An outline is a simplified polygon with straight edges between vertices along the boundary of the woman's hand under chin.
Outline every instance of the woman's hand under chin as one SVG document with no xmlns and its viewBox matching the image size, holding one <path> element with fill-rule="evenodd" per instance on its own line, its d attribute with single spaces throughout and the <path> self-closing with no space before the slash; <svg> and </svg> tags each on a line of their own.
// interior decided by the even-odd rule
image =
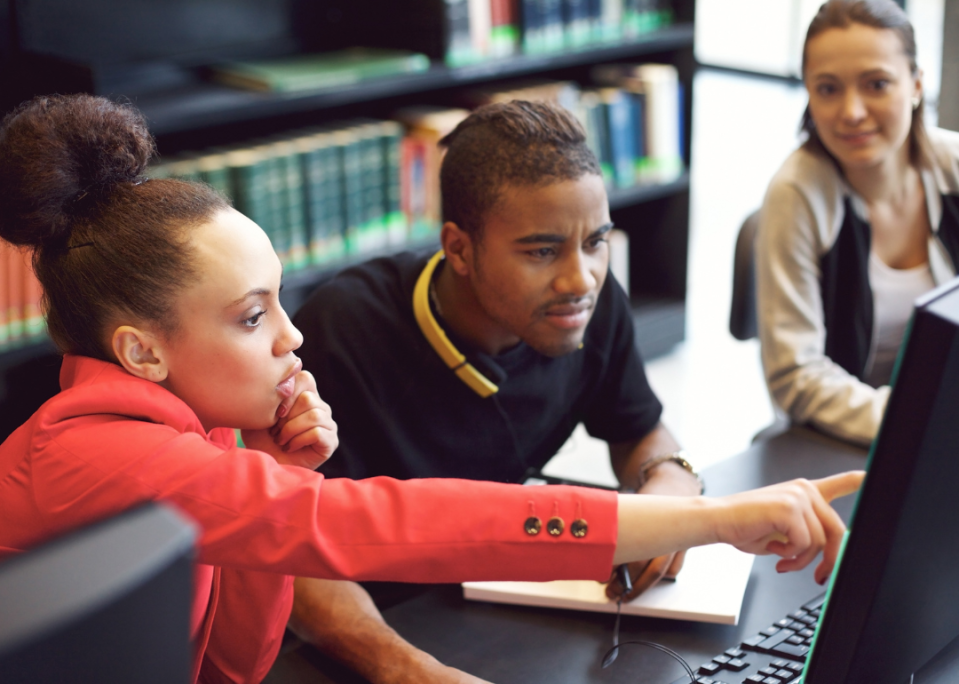
<svg viewBox="0 0 959 684">
<path fill-rule="evenodd" d="M 242 438 L 247 448 L 254 449 L 270 454 L 278 463 L 315 469 L 325 462 L 338 446 L 337 426 L 332 417 L 331 408 L 319 397 L 314 378 L 308 371 L 301 371 L 296 375 L 294 393 L 277 408 L 277 421 L 271 428 L 257 430 L 242 430 Z"/>
</svg>

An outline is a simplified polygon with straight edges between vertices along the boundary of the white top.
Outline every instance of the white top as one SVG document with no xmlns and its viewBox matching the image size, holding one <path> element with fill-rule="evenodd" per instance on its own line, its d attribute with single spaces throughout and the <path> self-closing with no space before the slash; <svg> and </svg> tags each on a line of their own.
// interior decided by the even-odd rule
<svg viewBox="0 0 959 684">
<path fill-rule="evenodd" d="M 875 387 L 889 384 L 894 366 L 916 299 L 936 286 L 928 262 L 910 269 L 895 269 L 887 265 L 876 253 L 872 251 L 869 262 L 869 278 L 874 300 L 874 333 L 876 341 L 872 366 L 866 377 L 867 382 Z"/>
</svg>

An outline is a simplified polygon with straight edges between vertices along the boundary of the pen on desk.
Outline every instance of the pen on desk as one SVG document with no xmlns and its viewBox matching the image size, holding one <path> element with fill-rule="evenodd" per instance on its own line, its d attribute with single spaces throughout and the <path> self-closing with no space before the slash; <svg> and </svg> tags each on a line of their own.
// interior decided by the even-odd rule
<svg viewBox="0 0 959 684">
<path fill-rule="evenodd" d="M 622 596 L 624 597 L 633 591 L 633 587 L 628 564 L 622 564 L 617 567 L 617 576 L 624 589 Z"/>
</svg>

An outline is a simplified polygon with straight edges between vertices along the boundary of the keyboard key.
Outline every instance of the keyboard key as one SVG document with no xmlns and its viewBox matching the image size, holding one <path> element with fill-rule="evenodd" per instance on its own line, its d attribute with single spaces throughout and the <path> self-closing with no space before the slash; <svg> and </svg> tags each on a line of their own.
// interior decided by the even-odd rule
<svg viewBox="0 0 959 684">
<path fill-rule="evenodd" d="M 762 675 L 766 677 L 774 675 L 777 670 L 777 668 L 767 666 L 759 670 L 758 669 L 758 674 Z"/>
<path fill-rule="evenodd" d="M 765 678 L 761 675 L 757 674 L 754 674 L 749 676 L 744 680 L 744 684 L 762 684 Z"/>
<path fill-rule="evenodd" d="M 778 669 L 787 667 L 790 661 L 782 659 L 776 659 L 771 662 L 770 665 L 775 668 Z"/>
<path fill-rule="evenodd" d="M 699 666 L 698 671 L 699 674 L 703 674 L 710 675 L 715 674 L 720 671 L 723 667 L 719 664 L 714 662 L 703 663 L 703 664 Z"/>
<path fill-rule="evenodd" d="M 787 682 L 791 680 L 796 677 L 796 673 L 790 670 L 785 669 L 781 669 L 776 672 L 775 676 L 784 682 Z"/>
<path fill-rule="evenodd" d="M 773 635 L 780 631 L 780 627 L 775 625 L 766 628 L 760 631 L 760 633 L 768 637 Z"/>
<path fill-rule="evenodd" d="M 808 615 L 808 611 L 802 609 L 789 614 L 789 617 L 795 620 L 801 620 Z"/>
<path fill-rule="evenodd" d="M 798 634 L 803 637 L 808 639 L 813 637 L 815 633 L 813 630 L 807 628 L 799 631 Z"/>
<path fill-rule="evenodd" d="M 807 615 L 802 617 L 799 621 L 804 623 L 807 625 L 815 625 L 818 621 L 816 617 L 811 615 Z"/>
<path fill-rule="evenodd" d="M 781 684 L 779 679 L 774 677 L 765 677 L 767 678 L 763 679 L 763 684 Z"/>
<path fill-rule="evenodd" d="M 791 620 L 786 627 L 794 631 L 799 631 L 808 628 L 807 623 L 798 621 Z"/>
<path fill-rule="evenodd" d="M 786 643 L 788 643 L 797 645 L 801 645 L 805 643 L 805 639 L 797 634 L 786 639 Z"/>
<path fill-rule="evenodd" d="M 730 648 L 723 652 L 732 658 L 741 658 L 745 655 L 744 651 L 738 648 Z"/>
<path fill-rule="evenodd" d="M 810 612 L 814 610 L 820 609 L 825 602 L 826 595 L 825 593 L 803 605 L 802 608 L 803 609 Z"/>
<path fill-rule="evenodd" d="M 795 672 L 800 674 L 804 667 L 802 663 L 795 662 L 791 662 L 783 666 L 787 669 L 793 670 Z"/>
<path fill-rule="evenodd" d="M 760 644 L 768 638 L 764 635 L 759 634 L 749 638 L 745 640 L 740 644 L 743 649 L 755 651 Z"/>
<path fill-rule="evenodd" d="M 783 643 L 770 650 L 770 653 L 774 655 L 778 655 L 800 661 L 805 661 L 807 655 L 810 649 L 809 646 L 788 644 Z"/>
<path fill-rule="evenodd" d="M 713 662 L 715 662 L 721 665 L 724 665 L 732 659 L 728 656 L 721 654 L 713 658 Z"/>
<path fill-rule="evenodd" d="M 735 672 L 741 671 L 750 665 L 749 663 L 739 658 L 733 658 L 726 663 L 724 667 L 728 670 Z"/>
<path fill-rule="evenodd" d="M 787 618 L 783 618 L 775 623 L 776 626 L 783 627 L 787 627 L 793 622 L 791 619 Z"/>
<path fill-rule="evenodd" d="M 756 646 L 757 650 L 764 652 L 770 652 L 789 638 L 795 635 L 794 631 L 783 629 L 766 639 Z"/>
</svg>

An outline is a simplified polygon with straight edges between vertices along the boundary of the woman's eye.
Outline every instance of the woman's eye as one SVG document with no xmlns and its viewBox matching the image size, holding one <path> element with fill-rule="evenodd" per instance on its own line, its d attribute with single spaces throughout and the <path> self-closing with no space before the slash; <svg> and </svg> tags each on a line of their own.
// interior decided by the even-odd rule
<svg viewBox="0 0 959 684">
<path fill-rule="evenodd" d="M 817 93 L 822 96 L 830 96 L 836 92 L 836 88 L 831 84 L 821 84 L 816 87 Z"/>
<path fill-rule="evenodd" d="M 883 91 L 888 87 L 889 83 L 889 79 L 877 79 L 870 82 L 869 85 L 870 89 L 877 91 Z"/>
<path fill-rule="evenodd" d="M 261 311 L 246 319 L 241 322 L 245 327 L 254 328 L 258 326 L 261 318 L 266 315 L 267 311 Z"/>
</svg>

